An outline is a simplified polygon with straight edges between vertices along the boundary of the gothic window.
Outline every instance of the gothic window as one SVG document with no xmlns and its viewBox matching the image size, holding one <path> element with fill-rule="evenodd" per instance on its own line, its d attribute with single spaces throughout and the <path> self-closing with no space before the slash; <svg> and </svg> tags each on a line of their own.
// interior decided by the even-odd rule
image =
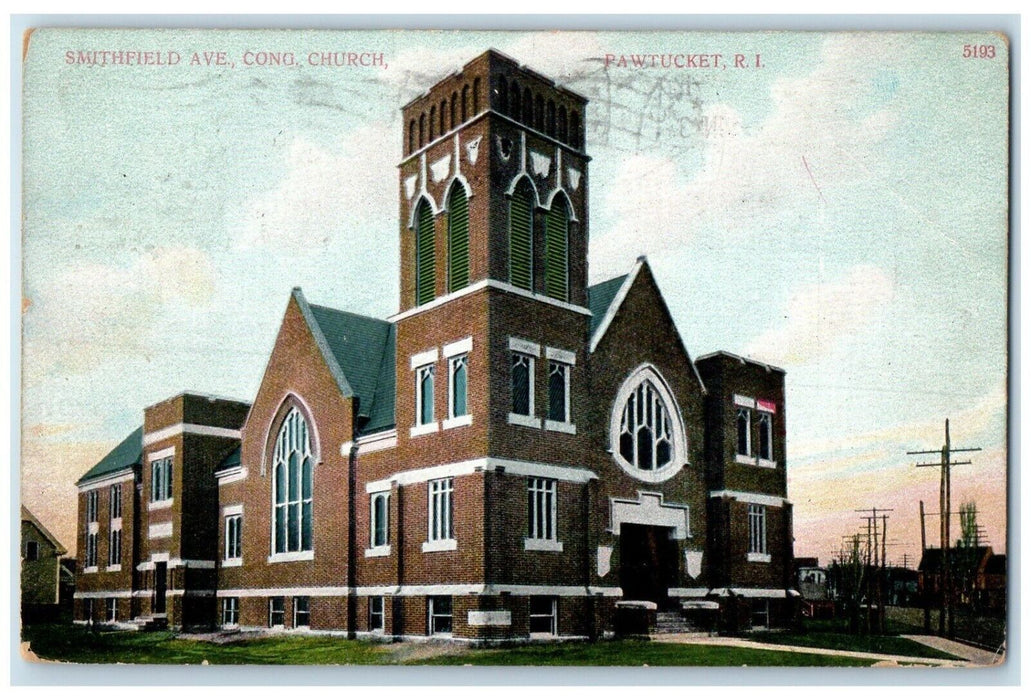
<svg viewBox="0 0 1031 700">
<path fill-rule="evenodd" d="M 291 552 L 312 551 L 313 515 L 313 459 L 308 425 L 298 408 L 291 408 L 282 424 L 275 445 L 273 460 L 273 553 L 280 554 Z"/>
<path fill-rule="evenodd" d="M 551 208 L 547 213 L 545 221 L 545 290 L 548 296 L 564 301 L 568 301 L 568 243 L 569 217 L 568 209 L 564 197 L 558 196 L 554 201 Z"/>
<path fill-rule="evenodd" d="M 568 137 L 567 113 L 565 106 L 560 106 L 558 114 L 557 136 L 560 141 L 566 142 Z"/>
<path fill-rule="evenodd" d="M 759 441 L 758 458 L 765 460 L 773 460 L 773 441 L 772 424 L 773 414 L 761 410 L 758 414 L 759 434 Z"/>
<path fill-rule="evenodd" d="M 572 111 L 570 117 L 570 123 L 569 144 L 575 148 L 581 148 L 581 130 L 580 117 L 578 111 Z"/>
<path fill-rule="evenodd" d="M 521 112 L 521 94 L 520 89 L 517 83 L 513 82 L 510 86 L 509 105 L 510 111 L 508 115 L 516 119 L 519 119 Z"/>
<path fill-rule="evenodd" d="M 525 125 L 533 127 L 533 97 L 529 88 L 524 88 L 522 110 L 522 120 Z"/>
<path fill-rule="evenodd" d="M 614 458 L 622 468 L 636 478 L 653 483 L 663 481 L 678 471 L 687 461 L 686 441 L 682 419 L 675 401 L 666 383 L 652 366 L 645 366 L 633 374 L 621 387 L 614 406 L 610 429 Z"/>
<path fill-rule="evenodd" d="M 741 456 L 751 456 L 751 409 L 739 407 L 736 412 L 737 444 L 737 454 Z"/>
<path fill-rule="evenodd" d="M 434 218 L 432 208 L 426 200 L 422 199 L 417 206 L 416 215 L 415 247 L 416 265 L 416 305 L 424 304 L 433 300 L 435 296 L 434 223 Z"/>
<path fill-rule="evenodd" d="M 458 291 L 469 284 L 469 236 L 468 203 L 465 188 L 457 181 L 452 187 L 448 202 L 448 292 Z"/>
<path fill-rule="evenodd" d="M 532 261 L 533 251 L 532 237 L 533 233 L 533 192 L 524 178 L 517 187 L 509 202 L 509 280 L 514 286 L 531 290 L 533 281 L 533 265 Z"/>
</svg>

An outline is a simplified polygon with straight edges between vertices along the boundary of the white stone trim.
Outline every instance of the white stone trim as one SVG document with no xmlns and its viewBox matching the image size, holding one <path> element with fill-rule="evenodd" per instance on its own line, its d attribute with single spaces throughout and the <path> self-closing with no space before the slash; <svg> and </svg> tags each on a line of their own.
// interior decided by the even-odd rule
<svg viewBox="0 0 1031 700">
<path fill-rule="evenodd" d="M 316 597 L 349 596 L 349 589 L 345 587 L 285 587 L 283 588 L 256 588 L 222 589 L 216 591 L 216 597 L 220 598 L 233 597 L 268 597 L 281 596 L 285 597 L 302 596 Z"/>
<path fill-rule="evenodd" d="M 173 531 L 173 525 L 171 521 L 150 524 L 148 528 L 148 539 L 163 539 L 172 537 Z"/>
<path fill-rule="evenodd" d="M 754 398 L 736 394 L 734 394 L 733 399 L 734 405 L 737 406 L 751 409 L 755 408 L 756 403 Z"/>
<path fill-rule="evenodd" d="M 690 525 L 690 507 L 684 504 L 664 503 L 664 494 L 642 491 L 638 491 L 638 501 L 610 496 L 610 526 L 609 531 L 616 535 L 620 534 L 621 523 L 661 526 L 674 528 L 672 538 L 680 540 L 692 537 Z"/>
<path fill-rule="evenodd" d="M 758 411 L 775 415 L 777 411 L 777 406 L 776 402 L 764 399 L 756 399 L 756 409 Z"/>
<path fill-rule="evenodd" d="M 739 596 L 749 598 L 787 598 L 786 590 L 782 589 L 743 588 L 733 587 L 728 590 Z"/>
<path fill-rule="evenodd" d="M 370 558 L 390 556 L 391 552 L 391 544 L 371 547 L 364 550 L 364 554 L 366 558 Z"/>
<path fill-rule="evenodd" d="M 145 453 L 145 461 L 148 465 L 152 462 L 169 457 L 173 457 L 176 452 L 175 446 L 171 446 L 152 452 Z"/>
<path fill-rule="evenodd" d="M 221 568 L 229 568 L 240 567 L 244 564 L 242 558 L 236 557 L 238 558 L 224 559 L 221 563 Z"/>
<path fill-rule="evenodd" d="M 237 439 L 241 439 L 241 430 L 186 423 L 179 423 L 144 435 L 143 442 L 144 446 L 181 434 L 189 434 Z"/>
<path fill-rule="evenodd" d="M 681 597 L 698 598 L 705 597 L 709 592 L 708 588 L 700 587 L 702 588 L 668 588 L 668 597 Z"/>
<path fill-rule="evenodd" d="M 100 478 L 84 482 L 78 486 L 78 492 L 82 493 L 127 481 L 132 481 L 134 478 L 134 470 L 131 468 Z"/>
<path fill-rule="evenodd" d="M 100 572 L 98 566 L 94 565 L 95 566 L 83 567 L 83 574 L 91 574 Z"/>
<path fill-rule="evenodd" d="M 430 552 L 453 551 L 457 551 L 457 540 L 453 538 L 449 539 L 426 541 L 422 543 L 422 552 L 426 553 Z"/>
<path fill-rule="evenodd" d="M 509 337 L 509 350 L 514 351 L 535 357 L 540 359 L 541 353 L 541 346 L 534 342 L 515 337 Z"/>
<path fill-rule="evenodd" d="M 174 502 L 174 498 L 171 498 L 160 501 L 156 501 L 148 502 L 147 507 L 147 511 L 154 511 L 167 509 L 171 507 Z"/>
<path fill-rule="evenodd" d="M 185 559 L 174 558 L 169 560 L 168 563 L 169 568 L 172 569 L 180 567 L 184 567 L 196 569 L 214 569 L 216 565 L 214 560 L 207 560 Z"/>
<path fill-rule="evenodd" d="M 320 597 L 357 595 L 362 596 L 415 596 L 438 595 L 497 595 L 501 593 L 509 593 L 513 595 L 550 595 L 564 597 L 592 596 L 619 597 L 623 595 L 621 588 L 609 586 L 586 586 L 515 585 L 472 583 L 452 583 L 427 585 L 391 585 L 361 586 L 350 589 L 346 587 L 300 587 L 223 589 L 216 591 L 216 597 L 242 597 L 301 596 Z M 142 592 L 146 597 L 149 592 Z"/>
<path fill-rule="evenodd" d="M 99 534 L 99 521 L 93 521 L 88 524 L 88 534 Z"/>
<path fill-rule="evenodd" d="M 777 469 L 777 462 L 774 460 L 769 460 L 758 458 L 757 461 L 757 466 L 762 468 Z"/>
<path fill-rule="evenodd" d="M 489 457 L 399 472 L 384 479 L 366 483 L 365 488 L 366 493 L 390 491 L 393 484 L 402 486 L 415 484 L 443 478 L 467 475 L 479 471 L 489 471 L 502 472 L 507 475 L 549 478 L 572 483 L 585 483 L 598 477 L 593 471 L 583 468 Z"/>
<path fill-rule="evenodd" d="M 565 350 L 551 347 L 546 347 L 545 351 L 545 355 L 547 359 L 566 364 L 572 366 L 576 366 L 576 356 L 575 352 Z"/>
<path fill-rule="evenodd" d="M 314 559 L 314 550 L 304 550 L 306 551 L 275 553 L 266 558 L 268 563 L 277 563 L 303 561 L 310 561 Z"/>
<path fill-rule="evenodd" d="M 442 421 L 442 427 L 444 430 L 472 425 L 473 421 L 473 417 L 470 413 L 460 416 L 446 419 Z"/>
<path fill-rule="evenodd" d="M 557 540 L 553 540 L 529 538 L 524 538 L 524 551 L 531 551 L 563 552 L 563 543 Z"/>
<path fill-rule="evenodd" d="M 536 301 L 545 303 L 565 310 L 588 316 L 592 315 L 589 309 L 584 307 L 565 302 L 540 294 L 535 293 L 507 283 L 491 279 L 487 281 L 487 287 L 521 296 Z"/>
<path fill-rule="evenodd" d="M 479 611 L 470 610 L 468 613 L 468 626 L 511 626 L 511 610 Z"/>
<path fill-rule="evenodd" d="M 357 441 L 359 455 L 394 448 L 397 446 L 397 433 L 396 428 L 359 437 Z M 349 441 L 341 444 L 341 456 L 348 457 L 356 442 Z"/>
<path fill-rule="evenodd" d="M 238 515 L 243 515 L 244 510 L 244 506 L 241 502 L 241 504 L 235 504 L 227 505 L 222 508 L 222 516 L 224 517 Z"/>
<path fill-rule="evenodd" d="M 113 573 L 120 572 L 122 568 L 120 563 L 113 565 L 109 565 L 105 567 L 105 572 Z"/>
<path fill-rule="evenodd" d="M 708 494 L 710 498 L 719 498 L 728 497 L 736 500 L 740 502 L 777 507 L 782 507 L 791 503 L 785 498 L 769 495 L 729 490 L 725 490 L 712 491 Z"/>
<path fill-rule="evenodd" d="M 427 303 L 389 317 L 385 320 L 395 323 L 404 319 L 440 306 L 456 299 L 487 288 L 488 284 L 488 280 L 482 280 L 459 290 L 437 298 L 432 301 Z"/>
<path fill-rule="evenodd" d="M 429 350 L 418 353 L 410 357 L 410 369 L 414 371 L 416 369 L 423 366 L 435 364 L 439 357 L 438 349 L 435 347 Z"/>
<path fill-rule="evenodd" d="M 470 353 L 473 347 L 473 338 L 470 336 L 463 339 L 444 345 L 442 349 L 442 353 L 445 358 L 449 358 L 459 355 Z"/>
<path fill-rule="evenodd" d="M 122 517 L 118 517 L 110 520 L 110 530 L 122 530 Z"/>
<path fill-rule="evenodd" d="M 241 464 L 236 466 L 227 468 L 215 473 L 219 486 L 220 486 L 246 479 L 248 472 L 246 468 Z"/>
<path fill-rule="evenodd" d="M 544 424 L 546 430 L 575 435 L 576 433 L 576 425 L 571 422 L 554 421 L 545 419 Z"/>
<path fill-rule="evenodd" d="M 73 598 L 78 599 L 92 599 L 115 598 L 129 598 L 133 597 L 133 591 L 129 590 L 108 590 L 106 591 L 77 591 L 73 594 Z"/>
<path fill-rule="evenodd" d="M 589 349 L 592 354 L 604 336 L 626 298 L 637 277 L 644 263 L 642 259 L 638 259 L 620 287 L 591 338 Z"/>
<path fill-rule="evenodd" d="M 541 425 L 541 419 L 534 416 L 529 416 L 513 413 L 508 413 L 508 423 L 514 425 L 525 427 L 540 429 Z"/>
<path fill-rule="evenodd" d="M 440 426 L 439 421 L 433 421 L 433 422 L 415 426 L 410 429 L 410 437 L 417 437 L 438 432 L 439 432 Z"/>
<path fill-rule="evenodd" d="M 765 553 L 747 552 L 747 561 L 755 563 L 769 563 L 772 561 L 771 554 Z"/>
<path fill-rule="evenodd" d="M 736 454 L 735 457 L 735 463 L 742 464 L 750 466 L 756 466 L 756 458 L 751 456 L 746 455 Z"/>
<path fill-rule="evenodd" d="M 687 431 L 682 412 L 674 392 L 656 366 L 650 363 L 643 363 L 631 371 L 622 382 L 613 403 L 609 418 L 608 436 L 612 457 L 621 470 L 633 478 L 651 484 L 661 483 L 670 479 L 677 474 L 686 466 L 690 466 L 687 438 Z M 654 387 L 670 415 L 673 458 L 671 462 L 663 468 L 649 471 L 640 469 L 626 461 L 618 451 L 623 412 L 631 395 L 646 381 Z"/>
</svg>

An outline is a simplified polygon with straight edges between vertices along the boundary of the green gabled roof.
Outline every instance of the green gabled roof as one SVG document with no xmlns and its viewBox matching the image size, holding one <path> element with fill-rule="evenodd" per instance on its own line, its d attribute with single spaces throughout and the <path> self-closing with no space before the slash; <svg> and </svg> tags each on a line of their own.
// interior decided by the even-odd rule
<svg viewBox="0 0 1031 700">
<path fill-rule="evenodd" d="M 622 275 L 589 287 L 587 291 L 588 299 L 588 307 L 592 314 L 590 332 L 592 336 L 601 323 L 618 292 L 629 275 Z"/>
<path fill-rule="evenodd" d="M 78 485 L 115 473 L 142 463 L 143 453 L 143 426 L 141 425 L 112 450 L 107 455 L 76 482 Z"/>
</svg>

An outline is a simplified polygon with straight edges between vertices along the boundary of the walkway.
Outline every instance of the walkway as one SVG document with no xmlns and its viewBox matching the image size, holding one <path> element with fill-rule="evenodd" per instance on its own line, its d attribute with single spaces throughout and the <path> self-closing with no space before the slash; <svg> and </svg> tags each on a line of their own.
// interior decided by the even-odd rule
<svg viewBox="0 0 1031 700">
<path fill-rule="evenodd" d="M 710 637 L 705 634 L 689 633 L 685 634 L 653 635 L 652 640 L 673 643 L 737 647 L 773 651 L 782 651 L 806 654 L 847 657 L 881 662 L 875 665 L 912 665 L 946 667 L 968 667 L 984 664 L 976 662 L 905 656 L 867 652 L 764 643 L 745 639 L 729 637 Z M 947 649 L 940 649 L 963 658 L 968 657 Z M 924 644 L 923 638 L 915 640 Z"/>
<path fill-rule="evenodd" d="M 902 635 L 903 637 L 955 656 L 965 659 L 975 665 L 982 666 L 988 666 L 1002 663 L 1005 657 L 1005 651 L 999 654 L 953 640 L 931 635 Z"/>
</svg>

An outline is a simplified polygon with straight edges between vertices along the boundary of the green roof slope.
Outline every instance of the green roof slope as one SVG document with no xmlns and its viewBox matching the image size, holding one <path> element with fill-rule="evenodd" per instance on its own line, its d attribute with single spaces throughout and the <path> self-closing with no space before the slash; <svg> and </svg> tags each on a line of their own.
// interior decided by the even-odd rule
<svg viewBox="0 0 1031 700">
<path fill-rule="evenodd" d="M 115 473 L 142 463 L 143 451 L 143 425 L 136 429 L 100 461 L 78 480 L 77 485 L 111 474 Z"/>
<path fill-rule="evenodd" d="M 588 307 L 592 315 L 591 320 L 590 333 L 593 334 L 599 326 L 618 292 L 628 275 L 624 275 L 604 281 L 589 287 L 587 291 L 588 299 Z"/>
</svg>

